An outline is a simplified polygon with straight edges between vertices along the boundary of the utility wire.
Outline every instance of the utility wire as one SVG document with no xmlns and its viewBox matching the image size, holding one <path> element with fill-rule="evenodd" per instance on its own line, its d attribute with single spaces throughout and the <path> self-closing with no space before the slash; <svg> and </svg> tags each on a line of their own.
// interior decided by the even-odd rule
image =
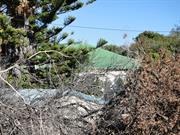
<svg viewBox="0 0 180 135">
<path fill-rule="evenodd" d="M 152 30 L 140 30 L 130 29 L 126 29 L 112 28 L 97 27 L 85 26 L 71 25 L 67 26 L 69 27 L 76 28 L 84 29 L 99 30 L 110 31 L 114 31 L 129 32 L 139 32 L 150 31 Z M 153 32 L 165 33 L 169 33 L 170 31 L 163 30 L 161 31 L 162 30 L 158 30 Z M 55 24 L 52 25 L 60 26 L 61 25 Z"/>
<path fill-rule="evenodd" d="M 129 32 L 139 32 L 150 31 L 162 33 L 168 33 L 171 31 L 163 30 L 159 30 L 155 31 L 151 30 L 142 30 L 128 29 L 113 28 L 96 27 L 88 26 L 71 25 L 66 26 L 68 27 L 77 28 L 83 29 L 98 30 L 110 31 L 114 31 Z M 64 28 L 64 25 L 60 24 L 58 24 L 52 23 L 52 26 L 63 26 Z M 17 20 L 22 20 L 20 19 L 14 19 Z"/>
</svg>

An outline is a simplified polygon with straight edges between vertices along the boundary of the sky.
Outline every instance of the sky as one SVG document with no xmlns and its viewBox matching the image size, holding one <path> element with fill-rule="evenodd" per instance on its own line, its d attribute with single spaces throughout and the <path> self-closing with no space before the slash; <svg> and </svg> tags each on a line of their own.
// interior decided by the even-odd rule
<svg viewBox="0 0 180 135">
<path fill-rule="evenodd" d="M 180 25 L 180 0 L 98 0 L 93 4 L 79 10 L 68 13 L 64 15 L 59 16 L 59 19 L 55 21 L 52 25 L 57 26 L 63 23 L 64 17 L 67 17 L 68 15 L 77 16 L 76 20 L 71 24 L 71 26 L 64 29 L 64 32 L 74 32 L 74 34 L 68 38 L 74 38 L 77 41 L 82 41 L 89 44 L 94 45 L 97 43 L 98 39 L 103 38 L 107 40 L 110 44 L 123 45 L 127 45 L 133 42 L 133 38 L 134 38 L 140 33 L 146 30 L 153 31 L 159 31 L 159 33 L 167 35 L 170 30 L 176 25 Z M 100 29 L 89 29 L 74 27 L 73 26 L 89 27 L 102 28 L 106 28 L 106 30 Z M 128 37 L 123 38 L 125 34 Z"/>
</svg>

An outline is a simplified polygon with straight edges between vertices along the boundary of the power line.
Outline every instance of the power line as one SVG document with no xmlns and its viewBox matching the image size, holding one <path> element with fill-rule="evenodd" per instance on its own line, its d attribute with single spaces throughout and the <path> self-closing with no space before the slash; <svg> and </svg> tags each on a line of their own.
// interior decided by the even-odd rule
<svg viewBox="0 0 180 135">
<path fill-rule="evenodd" d="M 130 29 L 126 29 L 112 28 L 97 27 L 85 26 L 71 25 L 67 26 L 69 27 L 76 28 L 84 29 L 99 30 L 110 31 L 114 31 L 129 32 L 139 32 L 150 31 L 152 30 L 140 30 Z M 163 30 L 161 31 L 162 30 L 158 30 L 153 32 L 165 33 L 169 33 L 170 31 Z M 57 24 L 52 24 L 55 25 L 59 25 Z"/>
<path fill-rule="evenodd" d="M 123 31 L 136 32 L 140 32 L 140 30 L 131 30 L 125 29 L 111 28 L 107 28 L 97 27 L 83 26 L 78 26 L 70 25 L 70 27 L 79 28 L 85 29 L 89 29 L 102 30 L 115 31 Z"/>
</svg>

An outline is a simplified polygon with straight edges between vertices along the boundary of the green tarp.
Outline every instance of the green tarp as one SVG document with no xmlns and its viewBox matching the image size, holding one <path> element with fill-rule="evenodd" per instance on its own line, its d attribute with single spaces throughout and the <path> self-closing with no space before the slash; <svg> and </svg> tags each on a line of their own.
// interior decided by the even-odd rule
<svg viewBox="0 0 180 135">
<path fill-rule="evenodd" d="M 131 58 L 114 53 L 100 48 L 94 50 L 90 52 L 89 53 L 89 66 L 92 68 L 101 69 L 118 70 L 126 70 L 133 69 L 137 68 L 137 65 L 136 60 Z"/>
<path fill-rule="evenodd" d="M 93 50 L 88 53 L 89 60 L 88 63 L 88 68 L 93 69 L 97 69 L 104 70 L 102 69 L 117 70 L 124 70 L 135 69 L 139 66 L 138 65 L 135 59 L 120 55 L 113 52 L 108 51 L 101 48 L 97 48 L 97 50 L 94 46 L 86 44 L 73 44 L 69 46 L 68 45 L 67 49 L 70 48 L 77 48 L 75 49 L 86 48 L 91 49 Z"/>
</svg>

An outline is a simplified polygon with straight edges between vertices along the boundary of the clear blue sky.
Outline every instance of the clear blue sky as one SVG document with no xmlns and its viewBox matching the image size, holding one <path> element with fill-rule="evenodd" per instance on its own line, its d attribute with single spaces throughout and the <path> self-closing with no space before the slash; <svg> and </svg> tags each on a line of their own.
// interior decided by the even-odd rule
<svg viewBox="0 0 180 135">
<path fill-rule="evenodd" d="M 125 31 L 111 31 L 105 30 L 83 29 L 79 28 L 69 27 L 63 31 L 68 32 L 74 31 L 74 35 L 70 37 L 78 41 L 79 40 L 86 42 L 90 44 L 95 44 L 99 38 L 104 38 L 109 41 L 109 43 L 120 45 L 124 45 L 132 42 L 132 39 L 137 36 L 141 32 L 136 32 L 126 31 L 127 30 L 135 30 L 142 31 L 146 30 L 157 31 L 170 31 L 172 27 L 176 24 L 180 24 L 180 0 L 98 0 L 93 4 L 77 11 L 71 12 L 62 16 L 60 16 L 58 20 L 53 23 L 54 25 L 61 24 L 65 16 L 72 15 L 77 17 L 76 21 L 70 24 L 76 26 L 84 26 L 95 27 L 106 28 L 121 29 Z M 126 39 L 122 39 L 124 34 L 128 35 Z M 161 34 L 169 34 L 165 32 Z"/>
</svg>

